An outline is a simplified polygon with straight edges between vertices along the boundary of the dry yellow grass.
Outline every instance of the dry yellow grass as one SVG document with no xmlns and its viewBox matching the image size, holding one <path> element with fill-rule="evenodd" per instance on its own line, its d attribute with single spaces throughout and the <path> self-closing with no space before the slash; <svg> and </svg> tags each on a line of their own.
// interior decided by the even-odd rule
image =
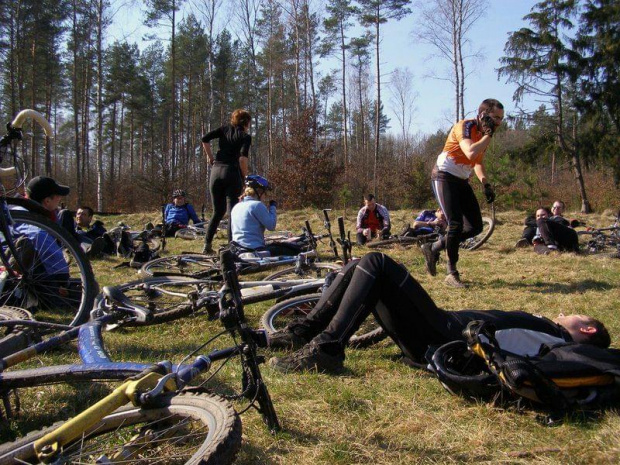
<svg viewBox="0 0 620 465">
<path fill-rule="evenodd" d="M 262 370 L 284 429 L 274 437 L 267 432 L 256 411 L 243 414 L 244 440 L 237 464 L 371 463 L 376 464 L 435 463 L 538 463 L 543 464 L 620 463 L 620 415 L 611 409 L 591 418 L 574 418 L 555 428 L 544 427 L 536 421 L 536 412 L 499 409 L 487 404 L 471 402 L 449 395 L 431 375 L 407 367 L 397 361 L 398 351 L 388 340 L 372 348 L 347 351 L 346 372 L 339 376 L 319 374 L 280 374 L 265 366 Z M 561 312 L 590 314 L 607 322 L 615 346 L 620 348 L 620 260 L 575 255 L 537 256 L 530 250 L 515 250 L 512 246 L 520 235 L 523 212 L 498 213 L 498 225 L 488 244 L 478 251 L 461 253 L 460 269 L 463 279 L 471 284 L 467 290 L 452 290 L 443 286 L 443 276 L 431 277 L 425 274 L 419 249 L 396 248 L 388 253 L 405 263 L 440 306 L 454 310 L 466 308 L 515 310 L 520 309 L 552 317 Z M 167 358 L 176 360 L 217 330 L 218 323 L 195 318 L 149 328 L 125 330 L 106 336 L 106 343 L 117 360 L 156 360 Z M 22 418 L 4 425 L 2 436 L 4 440 L 31 427 L 65 417 L 105 392 L 109 387 L 63 386 L 31 390 L 22 396 L 24 402 Z M 316 232 L 322 229 L 321 211 L 306 210 L 281 214 L 279 228 L 299 231 L 304 219 L 309 218 Z M 109 270 L 119 259 L 94 262 L 100 284 L 120 283 L 135 278 L 135 270 Z M 225 367 L 211 386 L 217 391 L 239 385 L 239 368 L 232 364 Z M 105 219 L 109 225 L 120 219 L 135 227 L 158 217 L 154 214 Z M 248 305 L 246 312 L 252 324 L 257 326 L 260 316 L 271 304 Z M 171 240 L 169 251 L 200 250 L 202 244 Z M 71 353 L 63 352 L 50 357 L 40 357 L 34 364 L 56 363 L 73 357 Z M 608 213 L 584 218 L 590 225 L 608 225 L 612 218 Z M 412 220 L 411 212 L 400 211 L 393 214 L 396 230 L 404 220 Z M 350 211 L 347 226 L 353 230 L 353 219 Z M 354 248 L 358 257 L 369 249 Z M 338 212 L 332 212 L 333 225 Z"/>
</svg>

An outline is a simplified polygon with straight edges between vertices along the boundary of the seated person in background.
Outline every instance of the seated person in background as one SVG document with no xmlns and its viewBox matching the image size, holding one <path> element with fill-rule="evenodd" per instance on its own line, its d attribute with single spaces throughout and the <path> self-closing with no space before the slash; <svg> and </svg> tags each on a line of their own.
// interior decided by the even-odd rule
<svg viewBox="0 0 620 465">
<path fill-rule="evenodd" d="M 330 286 L 323 293 L 315 308 L 303 318 L 289 323 L 285 329 L 273 333 L 269 338 L 269 345 L 273 348 L 300 349 L 289 356 L 271 359 L 269 364 L 280 371 L 342 371 L 347 342 L 371 312 L 402 352 L 405 362 L 416 366 L 425 365 L 423 358 L 429 345 L 439 345 L 463 338 L 462 332 L 472 320 L 481 320 L 493 323 L 497 329 L 496 337 L 503 348 L 520 355 L 536 355 L 544 345 L 567 341 L 591 344 L 606 348 L 611 343 L 608 331 L 600 321 L 584 315 L 560 315 L 554 320 L 520 311 L 478 310 L 446 311 L 438 307 L 418 282 L 410 275 L 405 267 L 384 254 L 375 252 L 365 255 L 361 260 L 352 262 L 340 271 Z"/>
<path fill-rule="evenodd" d="M 364 205 L 358 212 L 356 225 L 357 235 L 357 244 L 363 245 L 374 238 L 379 237 L 386 240 L 390 235 L 390 219 L 388 211 L 385 206 L 377 203 L 373 194 L 368 194 L 364 196 Z"/>
<path fill-rule="evenodd" d="M 258 175 L 248 175 L 245 180 L 245 187 L 241 201 L 233 207 L 230 217 L 230 223 L 232 234 L 232 244 L 249 251 L 268 251 L 272 256 L 285 255 L 297 255 L 302 248 L 295 244 L 283 242 L 265 243 L 264 233 L 265 229 L 271 231 L 275 230 L 277 221 L 276 200 L 270 200 L 268 208 L 261 200 L 266 192 L 273 189 L 266 178 Z"/>
<path fill-rule="evenodd" d="M 63 251 L 54 238 L 44 230 L 29 224 L 16 222 L 14 228 L 16 235 L 16 249 L 25 272 L 30 271 L 35 278 L 36 286 L 46 289 L 39 294 L 46 297 L 46 302 L 39 302 L 40 305 L 61 306 L 67 302 L 67 296 L 71 287 L 69 266 L 64 256 Z M 67 186 L 61 185 L 51 178 L 45 177 L 35 177 L 28 184 L 26 188 L 26 197 L 36 201 L 55 216 L 63 196 L 68 195 L 71 189 Z"/>
<path fill-rule="evenodd" d="M 566 251 L 579 252 L 578 241 L 578 236 L 575 230 L 567 224 L 571 224 L 564 218 L 560 216 L 551 216 L 549 208 L 539 208 L 536 213 L 536 219 L 537 229 L 533 241 L 535 251 L 540 254 L 547 254 L 553 251 Z"/>
<path fill-rule="evenodd" d="M 180 189 L 178 189 L 173 192 L 173 202 L 166 205 L 164 212 L 164 217 L 166 233 L 166 237 L 172 237 L 180 229 L 187 226 L 190 220 L 195 224 L 200 223 L 200 221 L 192 205 L 186 202 L 186 192 Z"/>
<path fill-rule="evenodd" d="M 93 222 L 94 210 L 88 206 L 80 206 L 76 212 L 75 233 L 80 244 L 90 258 L 98 257 L 103 253 L 110 254 L 114 253 L 114 244 L 110 237 L 106 234 L 106 230 L 102 221 L 98 220 Z"/>
<path fill-rule="evenodd" d="M 514 246 L 518 248 L 524 248 L 533 244 L 533 240 L 536 235 L 537 227 L 537 221 L 535 213 L 534 215 L 529 215 L 524 221 L 525 227 L 521 238 Z M 548 211 L 549 218 L 565 226 L 576 227 L 582 223 L 577 220 L 567 220 L 563 215 L 565 208 L 565 203 L 560 200 L 556 200 L 553 204 L 550 211 Z"/>
<path fill-rule="evenodd" d="M 415 219 L 412 228 L 408 224 L 406 229 L 400 235 L 412 237 L 429 234 L 439 231 L 444 231 L 447 225 L 443 212 L 440 208 L 436 210 L 423 210 Z"/>
</svg>

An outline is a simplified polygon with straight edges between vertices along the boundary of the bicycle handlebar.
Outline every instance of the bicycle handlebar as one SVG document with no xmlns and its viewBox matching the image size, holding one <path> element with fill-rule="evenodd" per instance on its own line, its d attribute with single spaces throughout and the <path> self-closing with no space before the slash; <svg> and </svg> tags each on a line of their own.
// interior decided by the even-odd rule
<svg viewBox="0 0 620 465">
<path fill-rule="evenodd" d="M 38 123 L 43 129 L 47 137 L 53 137 L 53 129 L 51 125 L 43 115 L 37 111 L 30 109 L 25 109 L 18 113 L 10 124 L 10 129 L 21 130 L 24 120 L 29 117 Z"/>
</svg>

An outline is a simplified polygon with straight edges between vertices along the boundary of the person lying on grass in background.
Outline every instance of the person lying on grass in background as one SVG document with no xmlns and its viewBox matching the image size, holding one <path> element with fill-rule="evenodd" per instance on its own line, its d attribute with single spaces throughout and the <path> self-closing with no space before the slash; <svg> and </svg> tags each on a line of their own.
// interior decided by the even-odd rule
<svg viewBox="0 0 620 465">
<path fill-rule="evenodd" d="M 533 240 L 537 233 L 538 226 L 537 223 L 536 212 L 535 214 L 527 216 L 524 221 L 525 226 L 521 237 L 514 246 L 517 248 L 526 248 L 533 245 Z M 556 200 L 553 204 L 550 210 L 546 208 L 549 219 L 565 226 L 574 228 L 583 224 L 583 223 L 575 219 L 569 220 L 563 216 L 565 209 L 565 203 L 560 200 Z"/>
<path fill-rule="evenodd" d="M 440 208 L 436 210 L 422 210 L 415 219 L 412 226 L 408 225 L 401 233 L 401 236 L 415 237 L 422 235 L 431 234 L 437 231 L 445 231 L 447 224 L 445 216 Z"/>
<path fill-rule="evenodd" d="M 554 320 L 520 311 L 482 310 L 447 311 L 438 307 L 418 282 L 410 275 L 405 267 L 383 253 L 369 253 L 360 260 L 352 262 L 342 269 L 311 312 L 302 319 L 290 323 L 285 329 L 275 332 L 269 338 L 269 346 L 276 349 L 299 349 L 289 356 L 272 358 L 269 364 L 279 371 L 340 371 L 344 368 L 345 350 L 348 341 L 371 313 L 403 352 L 403 361 L 414 366 L 425 365 L 423 359 L 428 347 L 462 339 L 462 332 L 470 321 L 477 320 L 492 322 L 498 330 L 496 334 L 502 348 L 520 355 L 537 354 L 543 345 L 566 341 L 592 344 L 607 348 L 610 344 L 610 336 L 602 322 L 584 315 L 560 315 Z"/>
</svg>

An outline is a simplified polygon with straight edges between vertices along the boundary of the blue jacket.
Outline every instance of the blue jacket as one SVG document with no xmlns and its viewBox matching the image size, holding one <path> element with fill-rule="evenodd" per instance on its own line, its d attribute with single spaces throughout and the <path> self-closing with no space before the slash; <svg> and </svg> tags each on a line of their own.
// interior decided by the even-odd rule
<svg viewBox="0 0 620 465">
<path fill-rule="evenodd" d="M 266 207 L 262 202 L 251 197 L 245 197 L 242 201 L 236 204 L 233 208 L 231 214 L 231 220 L 232 240 L 242 246 L 251 249 L 257 249 L 265 246 L 264 232 L 266 228 L 271 231 L 275 230 L 277 220 L 276 207 L 272 206 Z"/>
<path fill-rule="evenodd" d="M 175 223 L 183 225 L 188 225 L 191 218 L 194 224 L 199 223 L 200 221 L 192 205 L 187 203 L 183 205 L 178 207 L 171 203 L 166 205 L 164 213 L 165 221 L 166 225 L 167 224 Z"/>
</svg>

